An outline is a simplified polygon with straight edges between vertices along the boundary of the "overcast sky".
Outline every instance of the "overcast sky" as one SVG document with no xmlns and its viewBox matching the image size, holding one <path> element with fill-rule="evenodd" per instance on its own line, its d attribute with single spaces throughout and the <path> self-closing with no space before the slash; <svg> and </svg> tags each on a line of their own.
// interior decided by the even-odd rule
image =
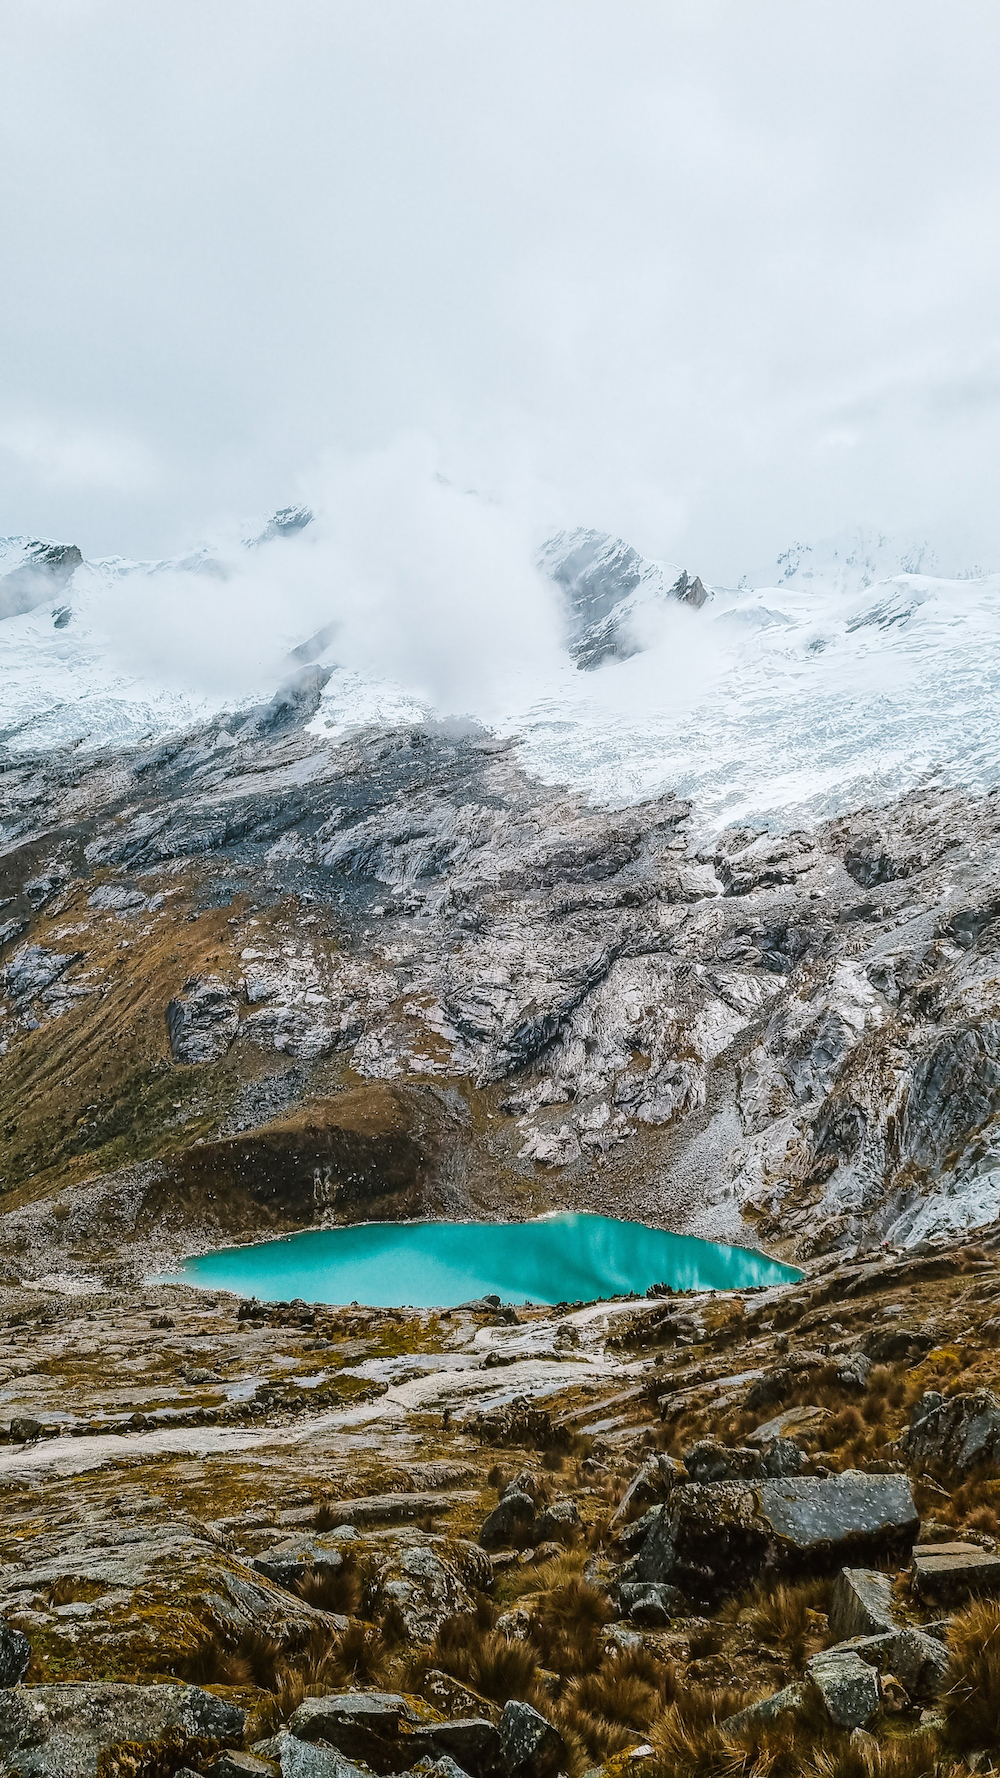
<svg viewBox="0 0 1000 1778">
<path fill-rule="evenodd" d="M 593 522 L 718 581 L 767 560 L 793 539 L 819 537 L 860 521 L 933 539 L 1000 566 L 1000 128 L 1000 9 L 994 0 L 692 0 L 167 0 L 0 0 L 0 529 L 76 540 L 87 553 L 156 553 L 188 544 L 225 521 L 308 493 L 323 460 L 350 461 L 415 433 L 449 478 L 530 510 L 538 523 Z"/>
</svg>

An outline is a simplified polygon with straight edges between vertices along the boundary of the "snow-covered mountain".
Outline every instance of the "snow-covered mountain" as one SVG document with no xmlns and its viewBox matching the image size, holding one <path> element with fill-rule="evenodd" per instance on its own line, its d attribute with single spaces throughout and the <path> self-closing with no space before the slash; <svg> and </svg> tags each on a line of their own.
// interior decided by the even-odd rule
<svg viewBox="0 0 1000 1778">
<path fill-rule="evenodd" d="M 648 561 L 623 539 L 579 529 L 551 538 L 537 559 L 556 596 L 566 647 L 562 657 L 504 686 L 501 703 L 464 712 L 519 740 L 525 764 L 544 781 L 580 787 L 601 803 L 624 804 L 669 791 L 691 796 L 707 826 L 745 820 L 781 827 L 880 802 L 930 780 L 986 789 L 1000 783 L 996 720 L 1000 689 L 1000 574 L 931 574 L 922 547 L 862 531 L 829 544 L 785 550 L 776 564 L 732 589 L 712 588 L 676 565 Z M 266 570 L 273 584 L 294 590 L 312 514 L 290 506 L 246 531 L 235 555 L 205 547 L 168 562 L 83 561 L 73 547 L 20 538 L 0 541 L 0 591 L 10 614 L 0 620 L 0 742 L 12 755 L 63 745 L 125 745 L 225 712 L 237 724 L 256 713 L 312 723 L 325 736 L 450 713 L 432 708 L 420 686 L 379 676 L 344 652 L 334 581 L 311 609 L 320 621 L 299 622 L 291 595 L 280 647 L 243 681 L 238 697 L 184 670 L 198 643 L 181 637 L 169 674 L 122 660 L 112 629 L 124 610 L 141 631 L 146 614 L 186 601 L 188 610 L 209 610 L 223 587 L 233 599 L 234 577 Z"/>
</svg>

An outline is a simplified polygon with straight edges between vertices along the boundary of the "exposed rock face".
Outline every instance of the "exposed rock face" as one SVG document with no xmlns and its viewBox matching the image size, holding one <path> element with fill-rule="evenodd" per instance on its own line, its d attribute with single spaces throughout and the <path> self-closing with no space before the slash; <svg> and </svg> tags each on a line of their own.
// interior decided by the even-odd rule
<svg viewBox="0 0 1000 1778">
<path fill-rule="evenodd" d="M 0 1687 L 8 1687 L 18 1684 L 27 1672 L 31 1656 L 31 1646 L 27 1637 L 19 1630 L 0 1619 Z"/>
<path fill-rule="evenodd" d="M 713 1607 L 722 1599 L 750 1585 L 766 1566 L 791 1569 L 834 1560 L 845 1554 L 899 1549 L 915 1536 L 919 1523 L 907 1479 L 901 1476 L 875 1476 L 849 1471 L 837 1476 L 767 1481 L 753 1487 L 737 1482 L 686 1485 L 674 1490 L 668 1505 L 651 1515 L 651 1525 L 628 1571 L 629 1579 L 670 1582 L 695 1602 Z"/>
<path fill-rule="evenodd" d="M 0 1750 L 11 1767 L 27 1778 L 95 1778 L 100 1751 L 118 1741 L 154 1741 L 173 1728 L 190 1735 L 223 1737 L 242 1735 L 244 1711 L 193 1686 L 105 1684 L 40 1685 L 0 1693 Z"/>
<path fill-rule="evenodd" d="M 644 607 L 652 607 L 670 597 L 699 610 L 709 596 L 700 579 L 681 570 L 673 583 L 661 564 L 648 561 L 623 540 L 585 529 L 557 535 L 543 549 L 539 563 L 564 592 L 569 650 L 579 668 L 590 670 L 611 659 L 626 659 L 643 649 L 636 622 Z"/>
<path fill-rule="evenodd" d="M 239 1016 L 234 997 L 219 978 L 192 979 L 184 983 L 184 993 L 168 1005 L 166 1015 L 171 1051 L 175 1062 L 200 1063 L 216 1061 L 226 1054 L 238 1030 Z"/>
<path fill-rule="evenodd" d="M 852 1730 L 863 1726 L 877 1714 L 881 1700 L 881 1688 L 877 1671 L 854 1652 L 835 1648 L 812 1657 L 808 1664 L 807 1672 L 826 1709 L 832 1723 L 839 1728 Z"/>
<path fill-rule="evenodd" d="M 1000 1466 L 1000 1402 L 992 1392 L 983 1391 L 946 1397 L 935 1391 L 926 1392 L 914 1406 L 909 1427 L 900 1442 L 910 1462 L 930 1469 L 956 1482 L 973 1470 L 982 1469 L 995 1473 Z"/>
<path fill-rule="evenodd" d="M 865 813 L 788 836 L 732 828 L 709 845 L 694 838 L 688 806 L 668 796 L 631 809 L 602 810 L 525 777 L 509 744 L 432 725 L 332 742 L 306 732 L 297 705 L 279 725 L 215 726 L 117 758 L 9 759 L 0 842 L 0 933 L 6 933 L 0 1018 L 5 1182 L 108 1174 L 110 1198 L 121 1202 L 119 1168 L 156 1157 L 174 1204 L 204 1208 L 199 1157 L 206 1148 L 284 1216 L 286 1187 L 265 1177 L 288 1152 L 287 1122 L 323 1124 L 345 1084 L 361 1095 L 393 1082 L 424 1129 L 431 1114 L 443 1128 L 412 1172 L 408 1212 L 500 1208 L 524 1197 L 621 1212 L 713 1238 L 784 1244 L 800 1255 L 984 1223 L 1000 1208 L 1000 919 L 996 864 L 1000 806 L 949 792 L 918 792 L 873 819 Z M 362 1199 L 352 1158 L 296 1147 L 295 1187 L 316 1183 L 311 1222 Z M 59 1018 L 63 1044 L 88 1061 L 54 1076 L 34 1032 Z M 181 1103 L 162 1075 L 170 1060 L 201 1071 Z M 100 1059 L 114 1045 L 118 1090 L 112 1095 Z M 287 1203 L 288 1226 L 300 1226 L 305 1210 Z M 858 890 L 872 858 L 880 881 Z"/>
<path fill-rule="evenodd" d="M 950 1605 L 963 1602 L 972 1594 L 980 1592 L 995 1593 L 1000 1590 L 1000 1555 L 960 1541 L 920 1546 L 913 1551 L 913 1583 L 919 1597 L 939 1604 Z"/>
<path fill-rule="evenodd" d="M 15 563 L 0 578 L 0 620 L 31 610 L 60 594 L 83 561 L 82 553 L 77 546 L 51 542 L 4 539 L 7 548 L 4 553 L 4 560 Z"/>
<path fill-rule="evenodd" d="M 529 1704 L 513 1700 L 506 1704 L 500 1721 L 500 1743 L 504 1769 L 508 1778 L 550 1778 L 559 1769 L 566 1755 L 566 1748 L 557 1730 Z"/>
<path fill-rule="evenodd" d="M 839 1574 L 835 1583 L 829 1616 L 831 1632 L 840 1640 L 878 1634 L 896 1626 L 891 1578 L 880 1571 L 844 1568 Z"/>
<path fill-rule="evenodd" d="M 515 1544 L 522 1546 L 535 1540 L 536 1523 L 535 1506 L 532 1497 L 513 1486 L 507 1490 L 484 1523 L 480 1532 L 480 1543 L 485 1550 L 492 1550 Z"/>
</svg>

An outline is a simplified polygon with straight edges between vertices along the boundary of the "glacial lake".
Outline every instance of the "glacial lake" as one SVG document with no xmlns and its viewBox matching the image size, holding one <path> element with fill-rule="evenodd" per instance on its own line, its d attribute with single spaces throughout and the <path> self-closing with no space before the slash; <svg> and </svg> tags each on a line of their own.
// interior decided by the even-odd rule
<svg viewBox="0 0 1000 1778">
<path fill-rule="evenodd" d="M 251 1246 L 229 1248 L 189 1258 L 169 1280 L 265 1300 L 384 1306 L 449 1307 L 493 1293 L 506 1302 L 547 1304 L 599 1300 L 666 1283 L 676 1290 L 748 1288 L 797 1280 L 802 1274 L 756 1251 L 668 1233 L 637 1223 L 585 1214 L 563 1213 L 520 1223 L 456 1223 L 428 1221 L 361 1224 L 304 1233 Z"/>
</svg>

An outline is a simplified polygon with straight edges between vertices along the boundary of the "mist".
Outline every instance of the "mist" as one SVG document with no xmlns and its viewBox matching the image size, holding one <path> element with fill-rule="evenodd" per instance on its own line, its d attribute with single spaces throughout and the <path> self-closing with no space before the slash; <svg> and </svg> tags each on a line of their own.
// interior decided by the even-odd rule
<svg viewBox="0 0 1000 1778">
<path fill-rule="evenodd" d="M 306 493 L 330 462 L 360 462 L 420 435 L 455 488 L 474 488 L 532 530 L 590 523 L 726 583 L 789 545 L 865 521 L 992 564 L 1000 558 L 993 470 L 1000 444 L 999 237 L 994 223 L 1000 152 L 995 122 L 1000 16 L 989 3 L 769 4 L 512 0 L 494 9 L 445 0 L 384 0 L 369 9 L 332 0 L 176 0 L 166 9 L 106 0 L 8 0 L 3 10 L 3 105 L 0 109 L 0 530 L 73 540 L 88 554 L 167 555 Z M 413 577 L 414 598 L 431 598 L 433 552 Z"/>
</svg>

